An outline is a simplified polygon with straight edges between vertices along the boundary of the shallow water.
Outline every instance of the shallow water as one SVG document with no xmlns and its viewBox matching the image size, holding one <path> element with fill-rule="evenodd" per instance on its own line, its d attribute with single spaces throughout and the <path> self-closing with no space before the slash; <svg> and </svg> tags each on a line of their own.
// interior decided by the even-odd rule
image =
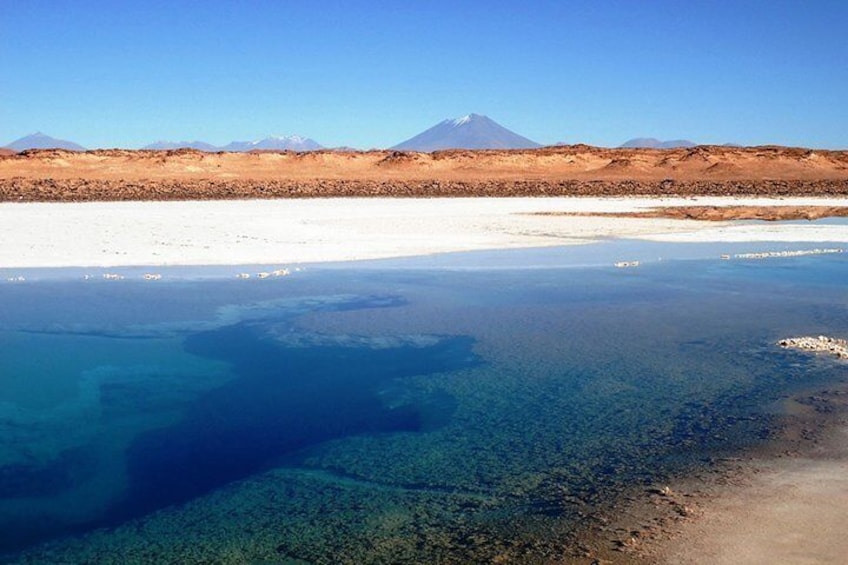
<svg viewBox="0 0 848 565">
<path fill-rule="evenodd" d="M 844 380 L 845 367 L 776 348 L 777 339 L 798 334 L 848 335 L 848 261 L 840 255 L 754 261 L 666 260 L 632 269 L 559 267 L 553 260 L 536 269 L 520 268 L 522 253 L 513 252 L 494 269 L 463 269 L 460 255 L 439 266 L 429 259 L 308 270 L 289 277 L 261 280 L 78 281 L 59 278 L 0 286 L 0 545 L 11 562 L 417 562 L 507 559 L 533 562 L 561 553 L 575 525 L 627 488 L 651 483 L 768 439 L 779 400 L 794 391 Z M 681 247 L 652 245 L 639 252 L 673 256 Z M 538 265 L 539 252 L 526 252 L 526 265 Z"/>
</svg>

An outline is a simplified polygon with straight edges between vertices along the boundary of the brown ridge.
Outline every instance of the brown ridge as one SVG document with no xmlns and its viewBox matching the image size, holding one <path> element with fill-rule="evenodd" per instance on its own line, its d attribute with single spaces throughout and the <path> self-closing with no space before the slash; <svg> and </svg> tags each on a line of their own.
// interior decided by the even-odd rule
<svg viewBox="0 0 848 565">
<path fill-rule="evenodd" d="M 833 217 L 848 217 L 848 206 L 671 206 L 631 212 L 593 212 L 589 213 L 571 212 L 541 212 L 533 215 L 568 216 L 594 216 L 648 218 L 681 219 L 707 221 L 751 220 L 774 221 L 799 220 L 814 220 Z"/>
<path fill-rule="evenodd" d="M 140 151 L 116 149 L 73 152 L 58 150 L 31 150 L 11 155 L 0 155 L 0 201 L 27 201 L 148 200 L 362 196 L 522 196 L 571 195 L 589 196 L 656 195 L 848 195 L 848 152 L 769 146 L 744 148 L 716 146 L 663 150 L 649 149 L 609 149 L 576 145 L 524 150 L 451 150 L 428 153 L 374 150 L 362 152 L 328 150 L 311 152 L 205 153 L 189 149 L 165 151 Z"/>
</svg>

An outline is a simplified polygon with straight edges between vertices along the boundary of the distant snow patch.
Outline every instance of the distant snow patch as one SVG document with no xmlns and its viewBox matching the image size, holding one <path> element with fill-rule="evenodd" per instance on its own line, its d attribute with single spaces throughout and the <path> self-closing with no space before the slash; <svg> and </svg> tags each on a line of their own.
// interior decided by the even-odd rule
<svg viewBox="0 0 848 565">
<path fill-rule="evenodd" d="M 471 121 L 471 119 L 472 119 L 470 115 L 465 115 L 465 116 L 458 118 L 454 119 L 451 123 L 455 126 L 460 126 L 467 123 Z"/>
</svg>

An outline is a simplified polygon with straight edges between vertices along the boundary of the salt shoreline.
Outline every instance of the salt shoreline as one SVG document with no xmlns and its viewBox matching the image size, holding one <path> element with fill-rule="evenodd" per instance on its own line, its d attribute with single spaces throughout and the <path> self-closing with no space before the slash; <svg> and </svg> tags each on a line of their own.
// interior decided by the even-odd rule
<svg viewBox="0 0 848 565">
<path fill-rule="evenodd" d="M 417 256 L 452 252 L 573 245 L 613 238 L 624 238 L 668 242 L 823 242 L 848 241 L 848 225 L 798 224 L 759 224 L 651 218 L 615 218 L 599 216 L 547 216 L 543 213 L 591 213 L 632 212 L 659 207 L 691 205 L 720 206 L 835 206 L 848 204 L 848 199 L 818 198 L 608 198 L 401 198 L 220 201 L 49 203 L 0 203 L 0 268 L 239 265 L 319 263 Z"/>
</svg>

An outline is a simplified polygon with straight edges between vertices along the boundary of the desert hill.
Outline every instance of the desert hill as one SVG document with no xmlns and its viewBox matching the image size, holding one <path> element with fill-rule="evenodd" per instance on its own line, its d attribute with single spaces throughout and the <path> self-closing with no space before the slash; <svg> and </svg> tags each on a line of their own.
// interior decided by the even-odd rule
<svg viewBox="0 0 848 565">
<path fill-rule="evenodd" d="M 558 195 L 691 194 L 848 194 L 848 152 L 769 146 L 744 148 L 720 146 L 668 149 L 610 149 L 578 145 L 516 150 L 453 150 L 432 152 L 379 151 L 353 152 L 323 150 L 309 152 L 207 153 L 192 150 L 158 151 L 99 150 L 80 153 L 57 150 L 33 150 L 0 158 L 0 200 L 97 200 L 293 197 L 314 196 Z"/>
</svg>

